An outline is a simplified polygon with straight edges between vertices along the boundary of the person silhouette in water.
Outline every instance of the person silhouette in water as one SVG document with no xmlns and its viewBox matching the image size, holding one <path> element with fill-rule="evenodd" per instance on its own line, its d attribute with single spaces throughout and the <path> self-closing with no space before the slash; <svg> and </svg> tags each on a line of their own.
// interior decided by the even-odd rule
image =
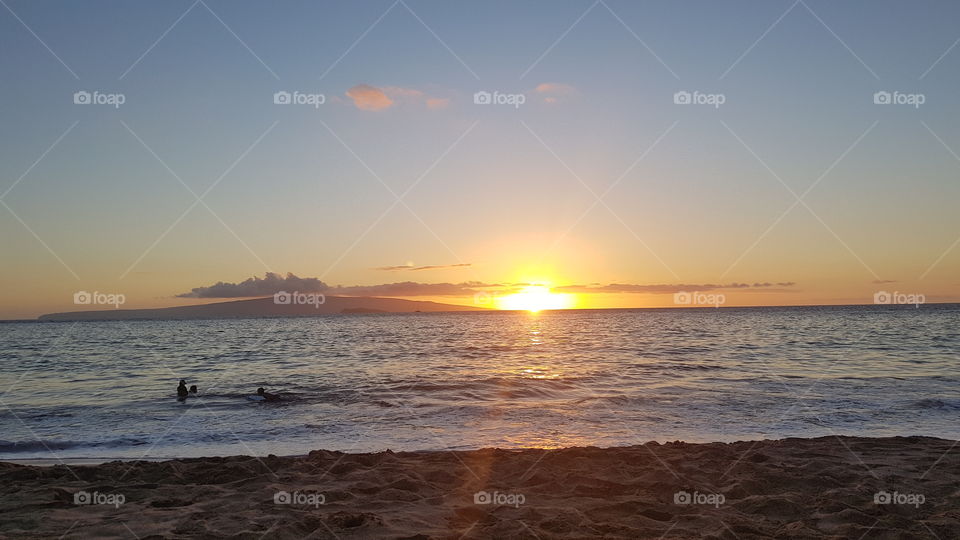
<svg viewBox="0 0 960 540">
<path fill-rule="evenodd" d="M 185 380 L 180 380 L 179 386 L 177 388 L 177 394 L 178 398 L 186 398 L 189 392 L 186 385 Z"/>
<path fill-rule="evenodd" d="M 198 392 L 197 386 L 195 385 L 191 385 L 189 389 L 189 393 L 193 395 L 196 395 Z"/>
<path fill-rule="evenodd" d="M 272 402 L 281 401 L 281 397 L 278 395 L 266 392 L 264 388 L 261 387 L 257 389 L 257 395 L 263 397 L 265 401 Z"/>
</svg>

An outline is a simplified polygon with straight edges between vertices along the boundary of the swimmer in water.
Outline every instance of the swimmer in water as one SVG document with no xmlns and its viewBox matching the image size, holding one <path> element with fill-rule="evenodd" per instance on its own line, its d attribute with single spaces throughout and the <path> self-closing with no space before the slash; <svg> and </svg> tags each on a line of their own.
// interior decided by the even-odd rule
<svg viewBox="0 0 960 540">
<path fill-rule="evenodd" d="M 189 389 L 189 393 L 195 395 L 198 393 L 198 390 L 196 385 L 191 385 Z"/>
<path fill-rule="evenodd" d="M 189 392 L 187 388 L 185 380 L 180 380 L 179 386 L 177 388 L 177 394 L 178 398 L 186 398 Z"/>
<path fill-rule="evenodd" d="M 273 394 L 266 392 L 264 388 L 261 387 L 257 389 L 257 395 L 261 397 L 266 401 L 271 402 L 281 401 L 282 400 L 279 395 Z"/>
</svg>

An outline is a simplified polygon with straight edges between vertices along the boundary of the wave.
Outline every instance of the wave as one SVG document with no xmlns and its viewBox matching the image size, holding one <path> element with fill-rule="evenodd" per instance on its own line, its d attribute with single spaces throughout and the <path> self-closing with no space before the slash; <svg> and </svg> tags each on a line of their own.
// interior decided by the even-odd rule
<svg viewBox="0 0 960 540">
<path fill-rule="evenodd" d="M 7 441 L 0 440 L 0 453 L 7 454 L 33 452 L 45 452 L 69 450 L 79 448 L 126 448 L 132 446 L 140 446 L 150 444 L 146 439 L 126 438 L 101 441 L 79 441 L 45 440 Z"/>
<path fill-rule="evenodd" d="M 474 380 L 443 382 L 433 382 L 421 381 L 396 383 L 390 388 L 395 391 L 422 393 L 479 389 L 492 389 L 538 387 L 562 389 L 573 388 L 575 378 L 519 377 L 501 377 L 497 376 Z"/>
<path fill-rule="evenodd" d="M 633 405 L 643 405 L 657 401 L 657 398 L 649 397 L 635 397 L 618 395 L 620 396 L 593 396 L 581 398 L 574 401 L 575 404 L 579 404 L 594 403 L 604 405 L 615 405 L 621 407 Z"/>
<path fill-rule="evenodd" d="M 396 382 L 387 385 L 383 388 L 374 389 L 370 394 L 391 396 L 421 398 L 463 399 L 467 400 L 506 399 L 519 399 L 528 398 L 549 399 L 562 397 L 569 391 L 577 389 L 578 385 L 575 381 L 580 378 L 546 378 L 520 376 L 508 377 L 495 376 L 472 380 L 459 380 L 447 382 L 430 382 L 425 380 Z"/>
<path fill-rule="evenodd" d="M 911 404 L 912 408 L 927 409 L 958 410 L 960 410 L 960 401 L 956 400 L 945 400 L 928 398 L 916 401 Z"/>
</svg>

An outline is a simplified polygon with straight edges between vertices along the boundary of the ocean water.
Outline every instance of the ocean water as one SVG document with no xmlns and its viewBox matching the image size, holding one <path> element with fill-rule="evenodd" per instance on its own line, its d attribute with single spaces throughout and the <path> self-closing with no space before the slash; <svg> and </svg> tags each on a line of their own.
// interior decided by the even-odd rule
<svg viewBox="0 0 960 540">
<path fill-rule="evenodd" d="M 314 449 L 358 451 L 632 445 L 652 440 L 723 441 L 844 434 L 865 436 L 926 435 L 960 440 L 960 305 L 928 305 L 917 308 L 881 306 L 847 307 L 618 310 L 360 315 L 275 319 L 0 324 L 0 459 L 151 458 L 246 454 L 303 454 Z M 259 403 L 245 399 L 260 385 L 285 397 L 282 403 Z M 178 402 L 174 389 L 181 377 L 200 388 L 199 396 Z"/>
</svg>

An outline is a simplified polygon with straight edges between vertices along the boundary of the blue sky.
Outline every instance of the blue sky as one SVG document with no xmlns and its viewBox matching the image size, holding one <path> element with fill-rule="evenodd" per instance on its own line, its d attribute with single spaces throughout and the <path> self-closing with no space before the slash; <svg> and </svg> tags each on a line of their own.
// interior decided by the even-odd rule
<svg viewBox="0 0 960 540">
<path fill-rule="evenodd" d="M 960 233 L 958 172 L 960 143 L 957 27 L 960 6 L 951 2 L 423 2 L 76 2 L 7 0 L 0 12 L 0 118 L 0 190 L 9 209 L 0 208 L 4 316 L 26 316 L 57 308 L 78 288 L 124 291 L 142 305 L 162 304 L 175 294 L 220 280 L 237 281 L 266 271 L 291 272 L 349 286 L 411 279 L 428 282 L 547 280 L 555 284 L 797 281 L 799 291 L 766 297 L 762 302 L 846 302 L 864 298 L 886 280 L 942 300 L 957 300 L 960 252 L 946 252 Z M 378 111 L 360 110 L 346 93 L 362 84 L 391 94 L 393 105 Z M 322 107 L 276 106 L 271 97 L 278 90 L 325 94 Z M 425 275 L 386 275 L 371 268 L 409 263 L 420 265 L 472 264 Z M 528 100 L 519 108 L 473 104 L 477 90 L 524 94 Z M 673 94 L 680 90 L 724 95 L 722 107 L 674 105 Z M 925 96 L 922 107 L 874 105 L 872 95 L 880 90 Z M 74 105 L 77 90 L 124 94 L 121 107 Z M 171 228 L 196 199 L 168 169 L 199 195 L 244 155 L 203 200 Z M 594 195 L 606 191 L 652 145 L 656 145 L 596 206 Z M 829 170 L 799 206 L 782 216 L 798 196 Z M 616 305 L 651 305 L 658 301 L 631 296 Z M 414 188 L 384 216 L 396 199 L 380 182 L 398 194 Z M 30 170 L 31 165 L 72 125 L 76 125 Z"/>
</svg>

